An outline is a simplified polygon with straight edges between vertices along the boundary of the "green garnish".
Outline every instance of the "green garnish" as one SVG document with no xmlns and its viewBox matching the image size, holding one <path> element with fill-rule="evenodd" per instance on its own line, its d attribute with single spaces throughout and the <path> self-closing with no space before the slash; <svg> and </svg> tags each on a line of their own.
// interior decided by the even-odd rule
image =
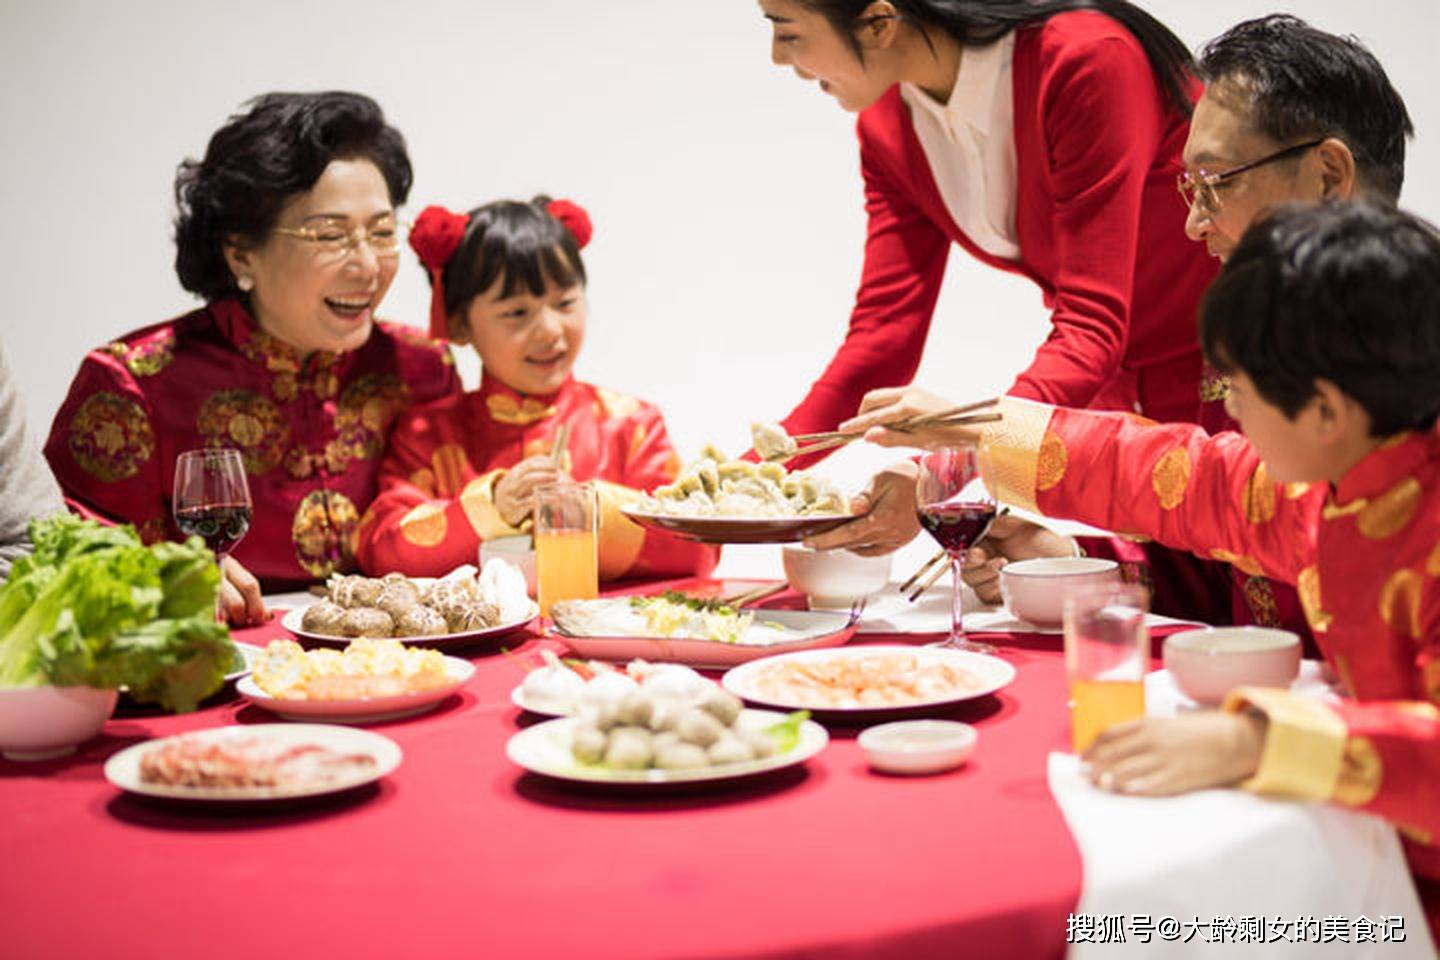
<svg viewBox="0 0 1440 960">
<path fill-rule="evenodd" d="M 698 598 L 673 590 L 668 590 L 659 595 L 630 597 L 631 607 L 642 609 L 660 602 L 673 604 L 697 611 L 733 615 L 738 615 L 738 611 L 717 598 Z"/>
<path fill-rule="evenodd" d="M 775 742 L 779 753 L 788 753 L 796 747 L 799 742 L 801 725 L 812 716 L 808 710 L 800 710 L 789 713 L 785 719 L 765 728 L 763 732 L 770 736 Z"/>
</svg>

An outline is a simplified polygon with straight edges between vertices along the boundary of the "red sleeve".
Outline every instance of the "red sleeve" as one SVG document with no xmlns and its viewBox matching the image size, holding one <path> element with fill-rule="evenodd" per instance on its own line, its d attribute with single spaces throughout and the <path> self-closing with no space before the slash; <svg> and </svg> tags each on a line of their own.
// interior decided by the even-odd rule
<svg viewBox="0 0 1440 960">
<path fill-rule="evenodd" d="M 1053 227 L 1056 253 L 1051 334 L 1010 390 L 1013 395 L 1083 409 L 1118 370 L 1129 334 L 1143 192 L 1166 128 L 1166 106 L 1144 52 L 1131 37 L 1110 36 L 1060 47 L 1053 62 L 1042 66 L 1039 106 L 1055 206 Z"/>
<path fill-rule="evenodd" d="M 357 531 L 356 555 L 362 569 L 371 576 L 397 571 L 413 576 L 442 576 L 463 564 L 477 564 L 483 529 L 490 536 L 519 533 L 501 520 L 493 502 L 493 482 L 503 470 L 470 479 L 457 497 L 439 497 L 435 473 L 442 470 L 458 473 L 468 468 L 450 459 L 463 456 L 454 444 L 445 445 L 422 425 L 428 423 L 429 412 L 422 408 L 399 419 L 392 431 L 380 471 L 378 495 L 368 509 Z"/>
<path fill-rule="evenodd" d="M 166 538 L 170 531 L 170 510 L 162 458 L 149 401 L 121 360 L 99 349 L 88 354 L 53 422 L 44 452 L 71 508 L 89 517 L 133 524 L 148 543 Z"/>
<path fill-rule="evenodd" d="M 892 177 L 880 158 L 881 148 L 869 142 L 862 117 L 859 132 L 868 224 L 862 278 L 844 342 L 803 401 L 785 418 L 783 425 L 791 435 L 828 430 L 855 414 L 862 397 L 871 389 L 907 384 L 918 369 L 935 305 L 940 291 L 950 243 L 940 228 L 926 218 Z"/>
</svg>

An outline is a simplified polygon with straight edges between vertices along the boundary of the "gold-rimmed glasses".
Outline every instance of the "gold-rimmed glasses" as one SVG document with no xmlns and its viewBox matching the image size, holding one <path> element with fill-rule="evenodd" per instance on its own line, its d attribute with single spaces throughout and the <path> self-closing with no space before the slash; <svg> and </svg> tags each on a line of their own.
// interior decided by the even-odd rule
<svg viewBox="0 0 1440 960">
<path fill-rule="evenodd" d="M 1189 208 L 1198 208 L 1207 213 L 1216 213 L 1221 203 L 1216 187 L 1239 175 L 1262 166 L 1295 156 L 1324 142 L 1323 137 L 1287 147 L 1263 157 L 1220 172 L 1210 172 L 1200 168 L 1193 177 L 1189 171 L 1182 171 L 1177 177 L 1177 188 Z"/>
<path fill-rule="evenodd" d="M 274 232 L 306 242 L 322 259 L 339 260 L 358 250 L 363 241 L 378 259 L 399 256 L 399 228 L 392 220 L 368 226 L 364 225 L 348 226 L 340 221 L 326 221 L 310 226 L 292 228 L 274 227 Z"/>
</svg>

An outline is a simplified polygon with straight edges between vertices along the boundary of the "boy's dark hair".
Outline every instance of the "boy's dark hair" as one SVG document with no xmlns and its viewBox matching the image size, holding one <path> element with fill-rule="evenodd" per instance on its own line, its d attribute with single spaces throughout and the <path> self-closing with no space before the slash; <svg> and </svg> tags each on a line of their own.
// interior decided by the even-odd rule
<svg viewBox="0 0 1440 960">
<path fill-rule="evenodd" d="M 513 297 L 522 287 L 535 296 L 542 296 L 550 283 L 562 288 L 586 284 L 586 273 L 575 235 L 547 209 L 552 198 L 540 194 L 529 202 L 506 200 L 496 201 L 471 210 L 463 239 L 441 274 L 446 314 L 450 319 L 452 339 L 464 340 L 467 307 L 473 298 L 489 289 L 503 277 L 499 298 Z"/>
<path fill-rule="evenodd" d="M 386 181 L 391 202 L 396 208 L 406 201 L 413 177 L 404 139 L 397 129 L 388 125 L 379 104 L 365 95 L 347 92 L 270 93 L 246 102 L 244 112 L 233 116 L 212 135 L 203 160 L 186 159 L 178 168 L 174 188 L 178 211 L 175 222 L 176 270 L 182 287 L 210 301 L 239 294 L 222 250 L 230 237 L 257 245 L 274 226 L 286 199 L 313 187 L 331 161 L 338 159 L 367 159 L 374 163 Z"/>
<path fill-rule="evenodd" d="M 1368 411 L 1373 436 L 1388 436 L 1409 429 L 1429 430 L 1440 415 L 1440 234 L 1426 221 L 1381 202 L 1358 201 L 1281 207 L 1249 229 L 1200 303 L 1200 337 L 1207 359 L 1223 372 L 1244 371 L 1264 398 L 1293 419 L 1313 396 L 1317 379 L 1329 381 Z"/>
<path fill-rule="evenodd" d="M 1296 17 L 1277 14 L 1240 23 L 1208 44 L 1199 54 L 1198 75 L 1213 89 L 1217 83 L 1246 97 L 1255 128 L 1277 143 L 1290 144 L 1320 137 L 1333 137 L 1345 143 L 1354 156 L 1363 188 L 1379 199 L 1397 202 L 1403 184 L 1406 141 L 1413 133 L 1413 124 L 1403 101 L 1376 58 L 1355 37 L 1334 35 L 1317 29 Z"/>
</svg>

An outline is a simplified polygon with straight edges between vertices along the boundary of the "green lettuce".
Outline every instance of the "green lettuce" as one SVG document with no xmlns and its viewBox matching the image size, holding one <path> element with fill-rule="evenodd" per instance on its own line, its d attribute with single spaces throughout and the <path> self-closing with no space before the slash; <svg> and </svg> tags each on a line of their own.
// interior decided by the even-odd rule
<svg viewBox="0 0 1440 960">
<path fill-rule="evenodd" d="M 145 547 L 130 526 L 108 527 L 66 514 L 34 521 L 29 531 L 36 550 L 13 565 L 10 578 L 0 588 L 0 687 L 83 684 L 102 688 L 127 687 L 133 698 L 186 712 L 221 686 L 236 654 L 226 627 L 214 621 L 220 574 L 213 557 L 199 538 Z"/>
<path fill-rule="evenodd" d="M 772 738 L 776 745 L 778 753 L 783 754 L 788 753 L 798 746 L 802 724 L 812 716 L 808 710 L 800 710 L 789 713 L 785 719 L 764 728 L 764 732 Z"/>
</svg>

